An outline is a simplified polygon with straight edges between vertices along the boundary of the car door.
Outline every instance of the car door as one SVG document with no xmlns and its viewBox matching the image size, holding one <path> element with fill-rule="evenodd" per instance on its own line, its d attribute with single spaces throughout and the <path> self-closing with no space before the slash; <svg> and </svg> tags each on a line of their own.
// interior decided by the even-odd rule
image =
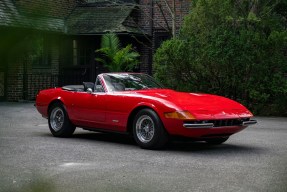
<svg viewBox="0 0 287 192">
<path fill-rule="evenodd" d="M 108 101 L 106 107 L 106 122 L 110 124 L 110 125 L 114 127 L 112 128 L 120 132 L 126 131 L 127 127 L 128 119 L 129 116 L 131 111 L 141 102 L 141 98 L 134 95 L 130 92 L 115 92 L 107 94 L 107 99 Z"/>
<path fill-rule="evenodd" d="M 106 120 L 106 93 L 101 91 L 97 90 L 91 92 L 87 91 L 77 92 L 74 95 L 74 100 L 72 105 L 76 120 L 80 126 L 95 127 L 101 128 L 101 125 L 104 125 Z"/>
<path fill-rule="evenodd" d="M 91 122 L 104 122 L 105 120 L 105 93 L 94 93 L 82 92 L 79 92 L 75 93 L 75 101 L 73 102 L 73 106 L 77 120 Z"/>
<path fill-rule="evenodd" d="M 75 98 L 76 98 L 72 105 L 73 105 L 73 110 L 77 121 L 81 123 L 82 126 L 96 126 L 96 124 L 100 123 L 104 123 L 106 115 L 105 116 L 105 111 L 106 105 L 105 107 L 106 102 L 105 97 L 105 93 L 94 93 L 82 92 L 79 92 L 75 93 Z"/>
</svg>

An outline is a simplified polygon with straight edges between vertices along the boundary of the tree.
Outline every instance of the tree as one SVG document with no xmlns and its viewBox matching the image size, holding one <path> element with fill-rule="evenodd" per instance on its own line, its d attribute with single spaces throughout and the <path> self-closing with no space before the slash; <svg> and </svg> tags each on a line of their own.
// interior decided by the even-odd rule
<svg viewBox="0 0 287 192">
<path fill-rule="evenodd" d="M 171 31 L 172 37 L 176 37 L 176 18 L 177 20 L 176 15 L 176 0 L 172 0 L 171 5 L 172 3 L 172 6 L 169 4 L 167 0 L 162 0 L 164 5 L 167 9 L 169 14 L 170 14 L 170 19 L 172 24 Z M 157 5 L 161 12 L 167 26 L 169 27 L 169 25 L 167 19 L 165 15 L 162 6 L 163 8 L 162 1 L 161 3 L 157 0 L 155 0 L 156 5 Z M 169 31 L 171 30 L 169 29 L 168 29 Z"/>
<path fill-rule="evenodd" d="M 123 48 L 120 48 L 120 44 L 119 39 L 116 34 L 112 33 L 107 33 L 102 36 L 101 45 L 101 49 L 96 50 L 97 53 L 101 53 L 105 57 L 103 58 L 96 58 L 96 60 L 103 63 L 105 67 L 107 67 L 109 71 L 113 72 L 128 71 L 132 71 L 138 63 L 138 59 L 139 55 L 137 52 L 133 51 L 131 46 L 130 44 Z"/>
<path fill-rule="evenodd" d="M 244 103 L 258 112 L 268 114 L 273 113 L 278 113 L 287 115 L 286 107 L 281 107 L 287 105 L 287 81 L 286 77 L 287 69 L 287 60 L 286 55 L 287 45 L 286 16 L 282 11 L 278 14 L 278 7 L 283 1 L 276 1 L 264 0 L 260 1 L 236 0 L 197 0 L 189 15 L 185 19 L 180 35 L 177 39 L 167 41 L 157 50 L 154 58 L 155 66 L 155 76 L 163 82 L 174 82 L 169 84 L 174 88 L 181 90 L 190 91 L 209 92 L 229 97 Z"/>
</svg>

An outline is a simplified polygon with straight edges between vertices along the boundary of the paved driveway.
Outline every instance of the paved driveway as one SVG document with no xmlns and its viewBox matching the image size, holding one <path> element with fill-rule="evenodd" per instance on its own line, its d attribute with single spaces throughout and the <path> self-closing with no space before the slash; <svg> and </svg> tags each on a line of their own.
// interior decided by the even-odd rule
<svg viewBox="0 0 287 192">
<path fill-rule="evenodd" d="M 137 191 L 224 191 L 240 191 L 244 192 L 251 191 L 277 191 L 287 192 L 287 118 L 268 118 L 258 117 L 259 124 L 249 128 L 231 137 L 225 144 L 214 147 L 209 146 L 204 143 L 189 143 L 179 142 L 171 144 L 165 150 L 159 151 L 144 150 L 137 147 L 133 140 L 126 136 L 89 132 L 78 129 L 72 138 L 64 139 L 52 137 L 48 129 L 47 120 L 42 118 L 36 111 L 32 103 L 0 103 L 0 191 Z"/>
</svg>

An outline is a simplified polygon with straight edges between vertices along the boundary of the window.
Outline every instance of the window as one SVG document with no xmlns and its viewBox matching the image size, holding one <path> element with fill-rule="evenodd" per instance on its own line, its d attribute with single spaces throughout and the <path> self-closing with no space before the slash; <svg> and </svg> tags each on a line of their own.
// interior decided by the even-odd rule
<svg viewBox="0 0 287 192">
<path fill-rule="evenodd" d="M 90 59 L 91 54 L 93 50 L 86 47 L 89 46 L 83 41 L 73 40 L 73 65 L 76 66 L 82 66 L 89 65 Z"/>
<path fill-rule="evenodd" d="M 158 83 L 151 77 L 145 74 L 105 74 L 103 75 L 108 91 L 114 92 L 112 91 L 129 91 L 147 89 L 160 89 L 164 87 Z"/>
<path fill-rule="evenodd" d="M 77 40 L 73 40 L 73 64 L 75 67 L 78 63 L 78 51 Z"/>
<path fill-rule="evenodd" d="M 50 61 L 51 56 L 51 52 L 49 40 L 42 35 L 36 35 L 38 36 L 33 36 L 30 40 L 32 50 L 29 52 L 29 60 L 31 60 L 33 68 L 47 68 L 51 67 L 51 63 Z"/>
</svg>

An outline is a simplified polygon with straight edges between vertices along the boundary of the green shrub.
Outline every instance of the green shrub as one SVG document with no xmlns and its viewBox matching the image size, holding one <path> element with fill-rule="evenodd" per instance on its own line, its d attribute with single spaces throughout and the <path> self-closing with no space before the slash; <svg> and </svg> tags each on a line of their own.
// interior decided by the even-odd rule
<svg viewBox="0 0 287 192">
<path fill-rule="evenodd" d="M 286 55 L 287 51 L 287 40 L 286 23 L 283 22 L 283 16 L 276 12 L 276 2 L 258 1 L 255 8 L 250 6 L 250 1 L 238 1 L 228 0 L 223 3 L 219 0 L 198 0 L 187 17 L 182 27 L 180 36 L 176 39 L 172 39 L 165 42 L 162 45 L 156 52 L 154 58 L 155 76 L 163 83 L 172 88 L 183 91 L 204 92 L 216 94 L 228 97 L 236 100 L 246 105 L 257 114 L 268 115 L 287 115 L 287 59 Z"/>
</svg>

